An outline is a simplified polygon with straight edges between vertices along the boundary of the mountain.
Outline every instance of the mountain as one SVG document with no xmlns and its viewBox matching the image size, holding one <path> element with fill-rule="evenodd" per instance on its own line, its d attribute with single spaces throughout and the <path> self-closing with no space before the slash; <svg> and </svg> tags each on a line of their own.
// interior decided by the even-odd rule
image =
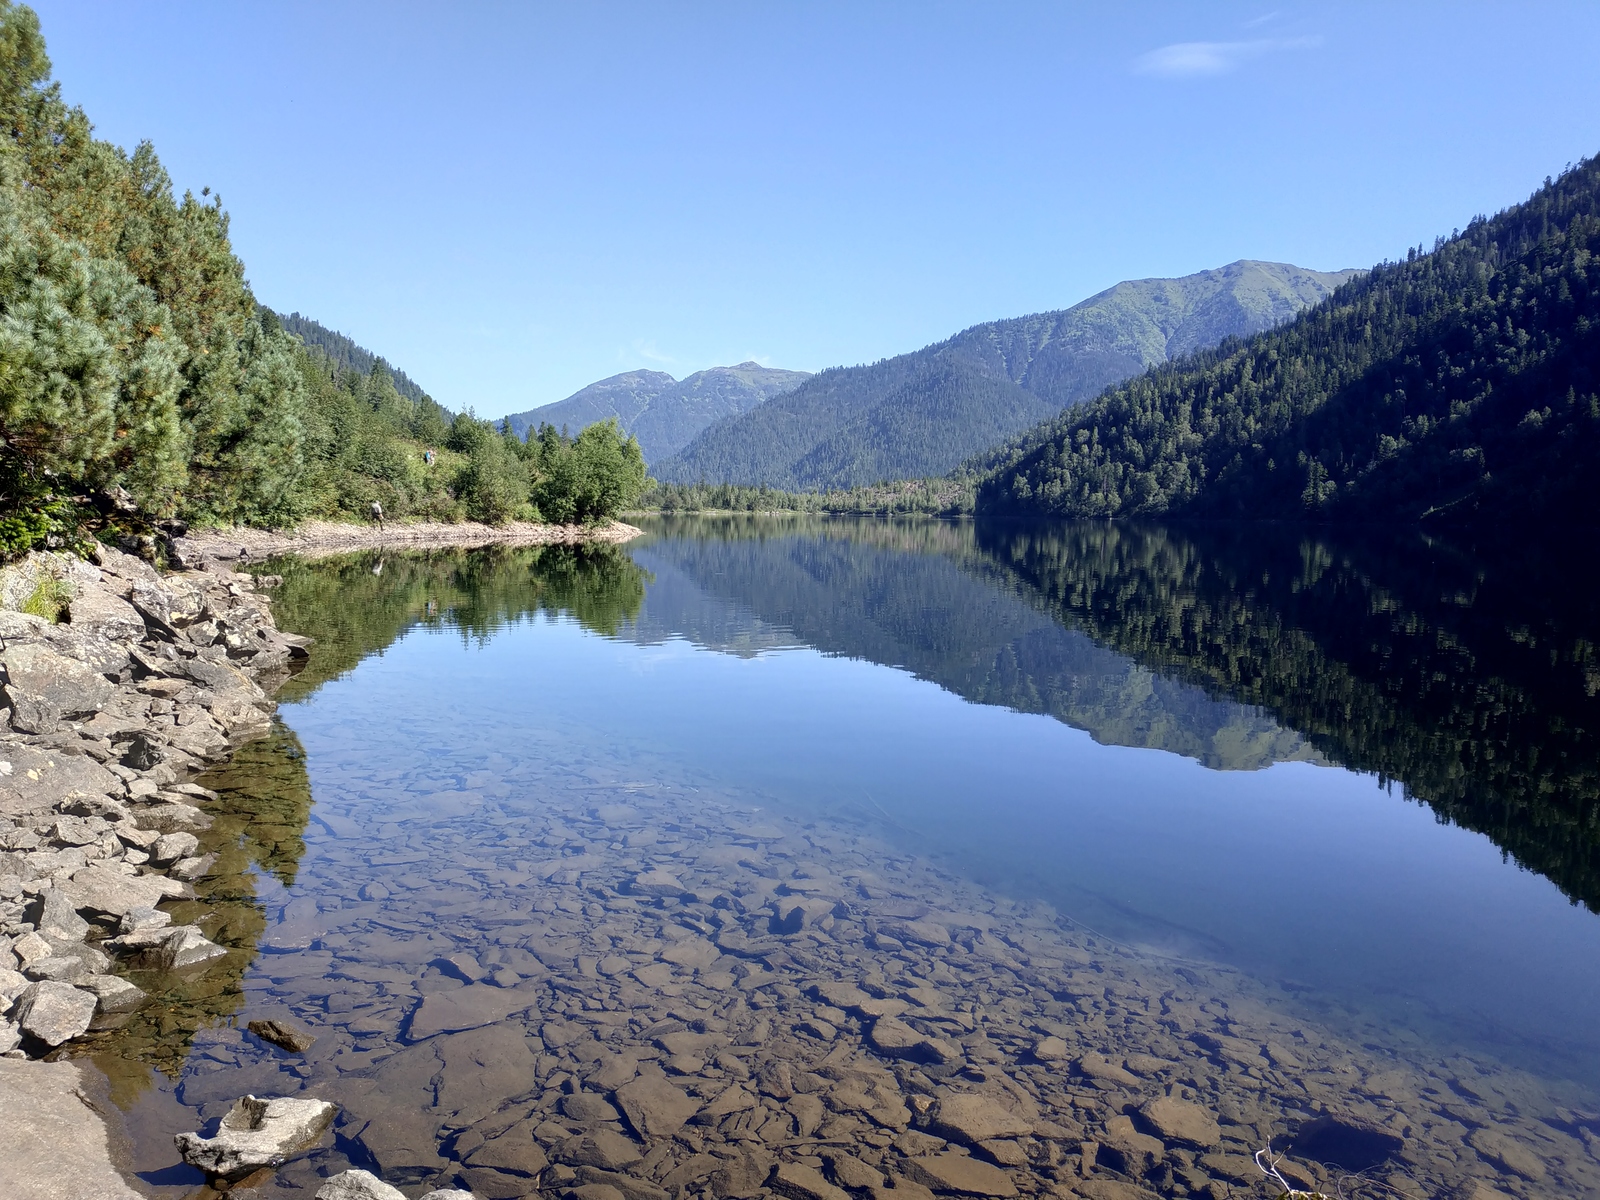
<svg viewBox="0 0 1600 1200">
<path fill-rule="evenodd" d="M 263 308 L 263 312 L 270 313 L 284 330 L 300 338 L 304 345 L 320 350 L 331 361 L 346 370 L 364 376 L 369 375 L 375 365 L 381 364 L 390 376 L 396 390 L 402 396 L 414 402 L 427 398 L 427 393 L 404 373 L 382 357 L 362 347 L 346 336 L 296 312 L 286 315 Z"/>
<path fill-rule="evenodd" d="M 1047 513 L 1071 517 L 1154 515 L 1199 517 L 1474 523 L 1487 521 L 1593 519 L 1592 471 L 1600 456 L 1600 159 L 1588 159 L 1542 187 L 1530 199 L 1393 263 L 1383 263 L 1285 326 L 1159 367 L 1038 428 L 992 455 L 978 494 L 979 511 Z"/>
<path fill-rule="evenodd" d="M 845 488 L 887 480 L 945 474 L 975 454 L 1152 366 L 1222 340 L 1271 328 L 1326 296 L 1353 273 L 1311 271 L 1288 265 L 1246 260 L 1186 277 L 1123 282 L 1069 309 L 974 326 L 937 345 L 874 364 L 823 371 L 776 401 L 709 427 L 674 457 L 655 464 L 654 475 L 665 482 L 763 484 L 797 490 Z"/>
<path fill-rule="evenodd" d="M 730 367 L 716 367 L 695 373 L 680 381 L 665 372 L 643 370 L 628 372 L 593 383 L 562 401 L 507 417 L 512 429 L 520 438 L 542 423 L 569 427 L 574 433 L 592 423 L 616 416 L 623 430 L 637 438 L 647 463 L 653 464 L 672 455 L 713 422 L 745 412 L 807 380 L 809 373 L 765 367 L 749 361 Z"/>
</svg>

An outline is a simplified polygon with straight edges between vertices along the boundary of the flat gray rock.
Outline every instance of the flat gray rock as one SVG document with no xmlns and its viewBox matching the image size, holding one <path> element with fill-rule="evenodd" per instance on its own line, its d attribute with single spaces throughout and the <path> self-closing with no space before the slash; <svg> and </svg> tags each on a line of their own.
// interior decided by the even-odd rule
<svg viewBox="0 0 1600 1200">
<path fill-rule="evenodd" d="M 974 1145 L 987 1140 L 1022 1136 L 1032 1133 L 1033 1122 L 1011 1112 L 991 1097 L 978 1094 L 952 1094 L 939 1099 L 929 1113 L 932 1131 L 952 1140 Z"/>
<path fill-rule="evenodd" d="M 99 796 L 123 793 L 123 781 L 87 755 L 68 755 L 11 744 L 0 755 L 0 817 L 55 810 L 59 803 L 80 794 Z"/>
<path fill-rule="evenodd" d="M 934 1191 L 986 1197 L 1012 1198 L 1018 1192 L 1008 1175 L 997 1167 L 959 1153 L 949 1152 L 906 1160 L 905 1171 L 912 1180 Z"/>
<path fill-rule="evenodd" d="M 526 992 L 482 984 L 427 995 L 411 1017 L 408 1034 L 411 1040 L 416 1041 L 444 1032 L 458 1032 L 491 1024 L 533 1005 L 536 999 Z"/>
<path fill-rule="evenodd" d="M 610 1170 L 619 1170 L 639 1161 L 644 1156 L 638 1145 L 620 1133 L 613 1130 L 599 1130 L 590 1134 L 577 1136 L 561 1143 L 557 1153 L 560 1160 L 574 1166 L 585 1165 Z"/>
<path fill-rule="evenodd" d="M 98 711 L 114 693 L 116 687 L 103 675 L 81 662 L 63 655 L 41 644 L 33 643 L 10 647 L 0 658 L 7 682 L 0 687 L 8 701 L 16 693 L 43 700 L 65 717 L 89 716 Z"/>
<path fill-rule="evenodd" d="M 467 1156 L 466 1162 L 470 1167 L 486 1168 L 521 1176 L 536 1177 L 548 1166 L 548 1157 L 526 1128 L 515 1127 L 503 1134 L 486 1142 Z"/>
<path fill-rule="evenodd" d="M 0 1157 L 0 1196 L 46 1200 L 142 1200 L 113 1167 L 105 1124 L 81 1097 L 87 1086 L 81 1067 L 75 1062 L 49 1063 L 0 1059 L 0 1129 L 4 1129 L 5 1151 Z"/>
<path fill-rule="evenodd" d="M 664 870 L 653 870 L 637 874 L 630 883 L 630 890 L 637 894 L 655 897 L 675 897 L 683 894 L 685 889 L 676 876 Z"/>
<path fill-rule="evenodd" d="M 99 916 L 120 918 L 135 910 L 152 908 L 167 895 L 165 883 L 152 876 L 132 876 L 104 867 L 90 865 L 76 872 L 63 888 L 75 910 Z"/>
<path fill-rule="evenodd" d="M 1145 1104 L 1139 1111 L 1164 1141 L 1183 1143 L 1206 1149 L 1218 1146 L 1221 1142 L 1221 1131 L 1216 1121 L 1207 1110 L 1197 1105 L 1170 1097 L 1162 1097 Z"/>
</svg>

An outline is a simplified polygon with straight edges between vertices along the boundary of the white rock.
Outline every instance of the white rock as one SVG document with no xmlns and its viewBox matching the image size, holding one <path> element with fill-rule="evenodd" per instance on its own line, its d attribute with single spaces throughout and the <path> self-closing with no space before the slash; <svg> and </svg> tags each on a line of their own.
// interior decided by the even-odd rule
<svg viewBox="0 0 1600 1200">
<path fill-rule="evenodd" d="M 4 1054 L 16 1049 L 19 1045 L 21 1040 L 20 1030 L 15 1024 L 4 1018 L 0 1018 L 0 1054 Z"/>
<path fill-rule="evenodd" d="M 406 1200 L 403 1193 L 364 1170 L 352 1169 L 330 1178 L 316 1193 L 315 1200 Z M 463 1193 L 434 1192 L 432 1196 L 458 1195 Z"/>
<path fill-rule="evenodd" d="M 193 1132 L 176 1135 L 175 1144 L 185 1161 L 214 1177 L 237 1178 L 264 1167 L 277 1167 L 293 1155 L 315 1145 L 337 1113 L 336 1104 L 312 1099 L 245 1097 L 237 1102 L 222 1121 L 216 1137 L 207 1139 Z"/>
<path fill-rule="evenodd" d="M 9 1006 L 9 1002 L 22 992 L 28 986 L 28 980 L 20 972 L 9 969 L 0 969 L 0 1000 L 5 1000 L 6 1004 L 0 1005 L 0 1011 Z"/>
</svg>

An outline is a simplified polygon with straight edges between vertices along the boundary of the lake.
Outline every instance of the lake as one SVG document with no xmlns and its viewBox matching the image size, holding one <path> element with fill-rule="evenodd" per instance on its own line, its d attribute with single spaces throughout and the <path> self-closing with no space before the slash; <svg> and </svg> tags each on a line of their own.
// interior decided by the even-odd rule
<svg viewBox="0 0 1600 1200">
<path fill-rule="evenodd" d="M 230 956 L 199 980 L 141 980 L 165 1000 L 96 1045 L 146 1181 L 162 1195 L 193 1190 L 169 1138 L 217 1117 L 241 1094 L 312 1094 L 342 1105 L 335 1138 L 257 1192 L 309 1196 L 319 1175 L 362 1164 L 415 1192 L 454 1178 L 493 1198 L 609 1186 L 627 1200 L 758 1195 L 775 1161 L 817 1169 L 856 1192 L 885 1184 L 971 1195 L 1226 1195 L 1259 1186 L 1252 1151 L 1282 1149 L 1291 1184 L 1411 1196 L 1600 1194 L 1600 636 L 1600 601 L 1586 547 L 1459 542 L 1404 532 L 677 516 L 620 549 L 534 548 L 282 563 L 278 623 L 318 638 L 309 666 L 285 688 L 276 730 L 204 781 L 221 793 L 207 847 L 220 857 L 193 910 Z M 267 1046 L 243 1028 L 264 1015 L 291 1016 L 318 1036 L 302 1055 Z"/>
</svg>

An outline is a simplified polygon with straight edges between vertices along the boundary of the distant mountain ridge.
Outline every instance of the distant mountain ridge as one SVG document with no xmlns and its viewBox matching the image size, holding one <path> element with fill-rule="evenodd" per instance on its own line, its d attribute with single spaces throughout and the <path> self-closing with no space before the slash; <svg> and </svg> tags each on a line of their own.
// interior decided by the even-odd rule
<svg viewBox="0 0 1600 1200">
<path fill-rule="evenodd" d="M 1120 283 L 1068 309 L 980 324 L 918 351 L 868 365 L 824 370 L 774 400 L 711 425 L 670 458 L 652 462 L 653 475 L 666 482 L 724 482 L 795 489 L 846 488 L 891 479 L 941 475 L 990 447 L 1147 369 L 1198 349 L 1272 328 L 1324 298 L 1356 272 L 1320 272 L 1285 264 L 1241 260 L 1221 268 L 1174 279 L 1149 279 Z"/>
<path fill-rule="evenodd" d="M 1600 155 L 1570 168 L 1519 203 L 1392 262 L 1385 262 L 1287 323 L 1245 340 L 1220 345 L 1142 374 L 991 452 L 976 496 L 979 511 L 1086 517 L 1163 516 L 1321 521 L 1483 523 L 1593 522 L 1593 469 L 1600 453 Z"/>
<path fill-rule="evenodd" d="M 647 463 L 653 464 L 678 451 L 703 429 L 720 419 L 736 416 L 803 383 L 810 373 L 764 367 L 751 360 L 736 365 L 711 368 L 678 380 L 663 371 L 633 370 L 591 384 L 564 400 L 506 417 L 519 438 L 542 423 L 569 427 L 574 432 L 597 421 L 615 417 L 624 431 L 637 437 Z"/>
<path fill-rule="evenodd" d="M 300 338 L 305 345 L 321 350 L 330 360 L 341 367 L 362 375 L 369 375 L 374 365 L 381 364 L 389 374 L 397 392 L 404 397 L 415 402 L 427 398 L 427 393 L 404 373 L 381 356 L 361 346 L 348 337 L 296 312 L 285 315 L 263 307 L 263 311 L 271 313 L 284 330 Z"/>
</svg>

